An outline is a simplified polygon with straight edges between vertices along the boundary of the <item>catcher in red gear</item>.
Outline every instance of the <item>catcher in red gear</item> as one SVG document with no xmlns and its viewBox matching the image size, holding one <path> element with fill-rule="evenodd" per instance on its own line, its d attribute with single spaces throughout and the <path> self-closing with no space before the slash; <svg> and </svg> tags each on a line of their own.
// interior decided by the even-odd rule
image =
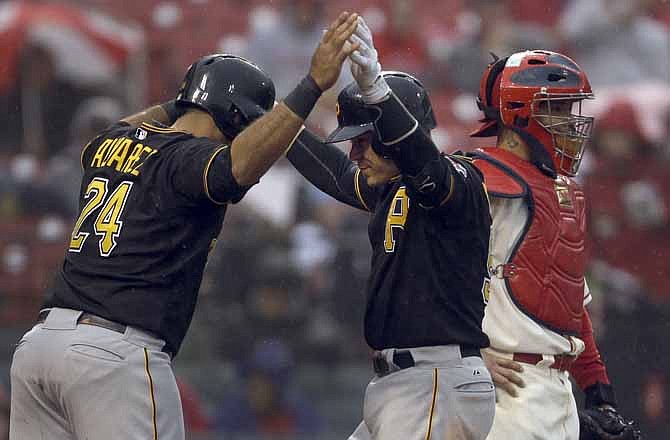
<svg viewBox="0 0 670 440">
<path fill-rule="evenodd" d="M 497 136 L 496 146 L 476 150 L 472 155 L 475 165 L 483 172 L 490 197 L 493 222 L 489 267 L 491 282 L 485 294 L 489 299 L 483 326 L 491 341 L 491 348 L 485 351 L 487 365 L 497 386 L 497 401 L 494 425 L 487 439 L 531 440 L 536 438 L 563 440 L 591 439 L 624 440 L 640 439 L 639 429 L 618 414 L 615 395 L 594 340 L 591 322 L 586 307 L 591 298 L 584 276 L 587 264 L 585 249 L 585 194 L 572 178 L 577 174 L 594 120 L 581 114 L 582 101 L 594 98 L 588 79 L 577 63 L 562 54 L 534 49 L 492 61 L 482 77 L 478 104 L 484 115 L 481 127 L 471 135 L 480 137 Z M 585 408 L 578 411 L 572 391 L 570 376 L 585 393 Z"/>
</svg>

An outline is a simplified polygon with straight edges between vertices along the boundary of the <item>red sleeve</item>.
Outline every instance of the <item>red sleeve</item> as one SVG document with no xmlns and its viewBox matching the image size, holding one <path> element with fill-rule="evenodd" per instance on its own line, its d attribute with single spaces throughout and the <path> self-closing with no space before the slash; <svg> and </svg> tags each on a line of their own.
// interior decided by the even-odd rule
<svg viewBox="0 0 670 440">
<path fill-rule="evenodd" d="M 580 337 L 585 344 L 585 349 L 570 368 L 569 372 L 575 379 L 579 387 L 583 390 L 589 386 L 599 382 L 606 384 L 610 384 L 606 369 L 595 342 L 593 334 L 592 324 L 587 310 L 584 307 L 584 312 Z"/>
</svg>

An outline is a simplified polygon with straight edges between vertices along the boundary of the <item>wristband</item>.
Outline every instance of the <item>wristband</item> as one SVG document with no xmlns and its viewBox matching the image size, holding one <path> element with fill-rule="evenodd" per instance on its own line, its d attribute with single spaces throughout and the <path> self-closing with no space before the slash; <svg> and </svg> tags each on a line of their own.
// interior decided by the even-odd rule
<svg viewBox="0 0 670 440">
<path fill-rule="evenodd" d="M 363 100 L 366 104 L 376 104 L 386 100 L 390 94 L 390 88 L 387 83 L 383 75 L 379 75 L 371 85 L 367 87 L 361 89 L 361 93 Z"/>
<path fill-rule="evenodd" d="M 605 384 L 600 382 L 597 382 L 584 389 L 585 399 L 585 408 L 589 408 L 607 404 L 615 408 L 617 407 L 616 399 L 613 387 L 609 384 Z"/>
<path fill-rule="evenodd" d="M 314 80 L 311 75 L 307 75 L 284 100 L 284 104 L 303 120 L 307 119 L 309 114 L 322 94 L 321 90 Z"/>
</svg>

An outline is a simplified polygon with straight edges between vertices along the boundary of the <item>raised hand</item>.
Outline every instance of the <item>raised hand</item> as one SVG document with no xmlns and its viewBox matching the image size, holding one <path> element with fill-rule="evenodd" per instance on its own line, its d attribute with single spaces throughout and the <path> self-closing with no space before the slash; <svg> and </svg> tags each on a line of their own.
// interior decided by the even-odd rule
<svg viewBox="0 0 670 440">
<path fill-rule="evenodd" d="M 364 44 L 371 48 L 374 48 L 372 33 L 368 26 L 363 18 L 359 16 L 358 21 L 357 27 L 354 33 L 357 37 L 361 39 Z"/>
<path fill-rule="evenodd" d="M 378 60 L 378 55 L 376 50 L 362 39 L 355 34 L 350 37 L 351 44 L 358 44 L 359 48 L 350 55 L 351 63 L 351 69 L 352 75 L 362 90 L 370 89 L 381 72 L 381 65 Z"/>
<path fill-rule="evenodd" d="M 348 40 L 353 34 L 357 27 L 358 23 L 358 14 L 346 12 L 341 13 L 337 19 L 332 23 L 324 34 L 318 46 L 315 51 L 311 61 L 310 74 L 321 90 L 325 91 L 334 85 L 339 76 L 343 62 L 352 52 L 358 49 L 358 44 L 347 44 Z"/>
<path fill-rule="evenodd" d="M 378 59 L 378 54 L 374 46 L 371 32 L 363 18 L 359 17 L 356 29 L 354 33 L 349 39 L 352 46 L 358 46 L 358 49 L 353 52 L 350 56 L 351 62 L 351 71 L 353 76 L 362 92 L 363 98 L 366 103 L 373 104 L 384 100 L 388 94 L 390 89 L 381 75 L 382 69 Z"/>
</svg>

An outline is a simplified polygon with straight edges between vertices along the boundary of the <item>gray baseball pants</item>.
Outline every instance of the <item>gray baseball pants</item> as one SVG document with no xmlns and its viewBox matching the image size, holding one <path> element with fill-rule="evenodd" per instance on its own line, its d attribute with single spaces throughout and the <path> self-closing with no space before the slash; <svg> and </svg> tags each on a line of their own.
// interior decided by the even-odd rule
<svg viewBox="0 0 670 440">
<path fill-rule="evenodd" d="M 128 326 L 124 334 L 92 325 L 76 324 L 81 312 L 73 310 L 53 308 L 44 322 L 36 325 L 22 337 L 15 351 L 11 368 L 11 397 L 10 440 L 185 440 L 181 402 L 169 356 L 161 351 L 165 342 L 145 332 Z"/>
<path fill-rule="evenodd" d="M 348 440 L 484 440 L 492 426 L 495 412 L 495 392 L 491 377 L 481 358 L 473 356 L 462 358 L 458 345 L 426 347 L 410 349 L 416 366 L 404 369 L 393 368 L 393 349 L 381 351 L 392 368 L 388 375 L 374 377 L 366 389 L 364 404 L 364 420 Z"/>
</svg>

